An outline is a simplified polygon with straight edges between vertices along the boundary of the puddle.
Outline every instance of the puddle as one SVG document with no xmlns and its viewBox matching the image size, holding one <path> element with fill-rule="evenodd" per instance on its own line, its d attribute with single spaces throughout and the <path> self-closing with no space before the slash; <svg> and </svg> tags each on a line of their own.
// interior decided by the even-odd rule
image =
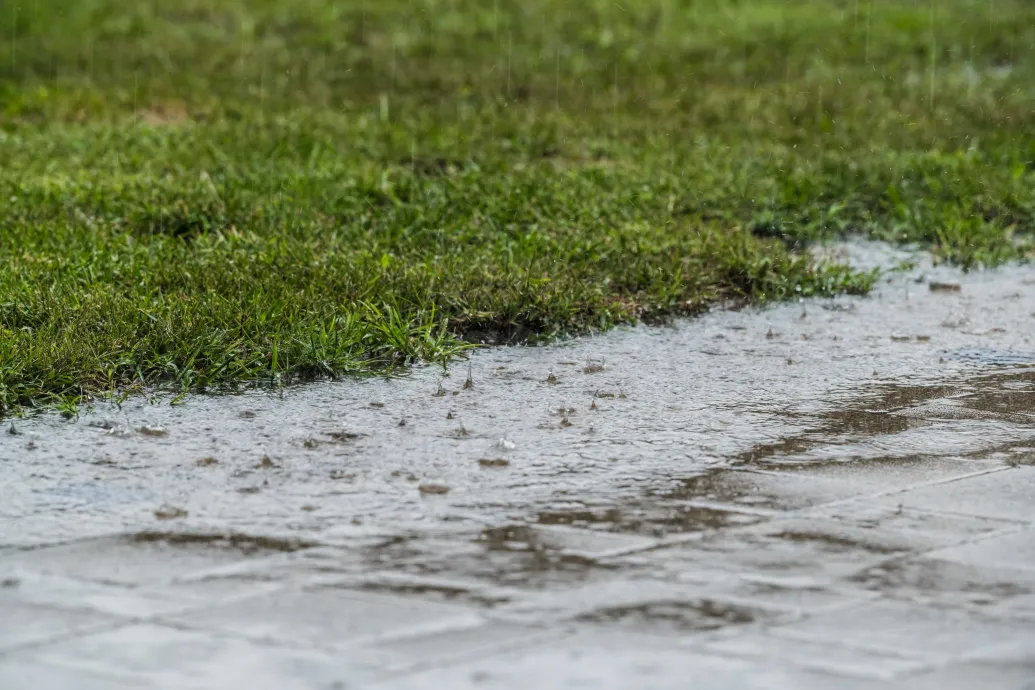
<svg viewBox="0 0 1035 690">
<path fill-rule="evenodd" d="M 619 507 L 609 507 L 596 510 L 548 511 L 537 514 L 538 524 L 564 525 L 573 527 L 660 537 L 722 528 L 730 526 L 752 524 L 762 519 L 760 516 L 728 510 L 684 504 L 652 497 L 648 500 L 637 503 L 632 501 Z"/>
<path fill-rule="evenodd" d="M 262 564 L 259 569 L 266 575 L 285 582 L 303 581 L 340 582 L 345 586 L 388 591 L 403 595 L 462 601 L 488 606 L 510 601 L 512 588 L 534 591 L 573 587 L 611 576 L 617 566 L 599 560 L 591 553 L 578 550 L 576 544 L 568 544 L 524 526 L 503 526 L 482 532 L 432 536 L 416 534 L 391 538 L 376 544 L 344 549 L 327 548 L 307 554 L 303 561 L 285 561 L 272 572 Z M 256 576 L 249 568 L 233 576 L 250 580 Z"/>
<path fill-rule="evenodd" d="M 980 568 L 927 558 L 911 560 L 898 560 L 865 570 L 851 579 L 867 589 L 925 603 L 958 605 L 963 604 L 980 608 L 1027 595 L 1035 592 L 1035 574 L 1019 580 L 1016 573 L 988 571 Z"/>
<path fill-rule="evenodd" d="M 13 549 L 3 554 L 2 567 L 57 575 L 85 580 L 131 585 L 169 581 L 194 575 L 249 559 L 259 559 L 312 547 L 313 543 L 299 540 L 237 534 L 223 534 L 149 531 L 140 533 L 85 539 L 58 545 Z"/>
<path fill-rule="evenodd" d="M 292 552 L 315 546 L 315 543 L 294 539 L 281 539 L 265 536 L 255 536 L 243 534 L 216 534 L 148 531 L 130 535 L 127 541 L 158 545 L 165 548 L 200 548 L 232 550 L 247 555 L 281 552 Z"/>
<path fill-rule="evenodd" d="M 483 593 L 474 588 L 457 585 L 420 582 L 374 581 L 361 583 L 357 588 L 363 591 L 379 592 L 408 597 L 412 596 L 435 601 L 460 602 L 485 607 L 495 606 L 509 602 L 510 598 L 503 595 L 494 595 L 490 593 Z"/>
<path fill-rule="evenodd" d="M 963 348 L 948 352 L 946 356 L 954 359 L 992 366 L 1026 366 L 1035 365 L 1035 352 L 1020 352 L 987 348 Z"/>
<path fill-rule="evenodd" d="M 814 414 L 815 426 L 774 443 L 757 445 L 736 458 L 744 465 L 760 467 L 801 464 L 815 462 L 905 459 L 923 455 L 979 456 L 992 449 L 1035 437 L 1035 389 L 1035 369 L 1016 368 L 1004 373 L 949 376 L 950 385 L 917 386 L 909 384 L 881 383 L 870 387 L 862 386 L 857 401 L 846 403 L 845 409 Z"/>
<path fill-rule="evenodd" d="M 638 571 L 636 561 L 622 556 L 666 540 L 699 539 L 679 552 L 691 562 L 711 550 L 706 565 L 818 578 L 804 558 L 823 563 L 827 574 L 857 567 L 856 554 L 885 559 L 896 547 L 802 528 L 729 543 L 724 535 L 760 528 L 786 514 L 900 488 L 904 483 L 1026 464 L 1035 440 L 1035 317 L 1035 268 L 1019 267 L 965 274 L 921 262 L 915 271 L 889 274 L 873 295 L 713 313 L 662 328 L 636 327 L 540 347 L 482 349 L 449 370 L 420 366 L 402 377 L 323 383 L 228 397 L 195 396 L 173 408 L 166 399 L 133 398 L 120 408 L 102 404 L 71 421 L 52 413 L 14 421 L 17 433 L 0 437 L 0 548 L 18 555 L 26 568 L 69 570 L 72 575 L 133 582 L 205 553 L 191 568 L 294 552 L 316 544 L 339 550 L 312 556 L 309 571 L 367 577 L 363 587 L 495 605 L 507 598 L 477 594 L 472 583 L 537 591 L 573 587 Z M 751 612 L 660 602 L 641 608 L 599 611 L 600 620 L 665 621 L 690 630 L 746 622 Z M 893 263 L 897 251 L 870 245 L 849 245 L 844 250 L 859 266 Z M 959 285 L 959 290 L 933 289 L 917 280 Z"/>
<path fill-rule="evenodd" d="M 667 630 L 678 632 L 695 632 L 710 631 L 737 625 L 745 625 L 767 617 L 764 611 L 722 602 L 704 599 L 691 602 L 679 601 L 655 601 L 635 605 L 604 608 L 578 616 L 575 620 L 597 623 L 617 623 L 638 629 Z"/>
</svg>

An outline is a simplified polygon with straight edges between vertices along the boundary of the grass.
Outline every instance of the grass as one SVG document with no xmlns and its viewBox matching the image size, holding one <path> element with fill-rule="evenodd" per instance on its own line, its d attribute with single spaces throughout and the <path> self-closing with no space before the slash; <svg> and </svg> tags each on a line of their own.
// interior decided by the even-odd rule
<svg viewBox="0 0 1035 690">
<path fill-rule="evenodd" d="M 1035 5 L 1027 0 L 627 0 L 298 0 L 15 0 L 0 7 L 0 411 L 40 405 L 77 405 L 99 395 L 159 384 L 183 391 L 348 374 L 455 357 L 473 340 L 501 341 L 607 328 L 619 322 L 697 312 L 719 300 L 767 300 L 868 290 L 874 278 L 836 265 L 817 265 L 801 250 L 808 242 L 852 233 L 931 246 L 942 258 L 968 267 L 1030 257 L 1035 196 Z"/>
</svg>

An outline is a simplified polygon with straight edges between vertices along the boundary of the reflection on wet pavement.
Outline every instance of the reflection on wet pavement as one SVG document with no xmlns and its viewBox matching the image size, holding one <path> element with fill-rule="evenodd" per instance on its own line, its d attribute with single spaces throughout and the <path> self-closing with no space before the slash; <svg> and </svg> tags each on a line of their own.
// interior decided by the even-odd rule
<svg viewBox="0 0 1035 690">
<path fill-rule="evenodd" d="M 703 599 L 696 601 L 673 600 L 669 601 L 654 601 L 631 606 L 620 606 L 599 609 L 591 613 L 577 616 L 576 620 L 587 622 L 612 623 L 618 622 L 627 623 L 638 629 L 670 628 L 675 631 L 708 631 L 754 622 L 763 617 L 765 612 L 724 602 Z"/>
<path fill-rule="evenodd" d="M 858 573 L 850 579 L 870 590 L 922 603 L 954 606 L 981 607 L 999 603 L 1009 604 L 1016 599 L 1035 592 L 1035 573 L 1026 574 L 1021 571 L 1004 571 L 936 560 L 928 557 L 914 559 L 890 561 Z"/>
<path fill-rule="evenodd" d="M 698 506 L 667 500 L 661 496 L 653 496 L 638 503 L 630 501 L 627 505 L 596 510 L 548 511 L 539 513 L 537 517 L 539 523 L 565 525 L 576 527 L 662 537 L 667 535 L 715 529 L 728 526 L 749 524 L 762 519 L 757 516 L 725 510 Z"/>
<path fill-rule="evenodd" d="M 581 543 L 566 544 L 563 536 L 541 531 L 527 525 L 504 525 L 485 529 L 475 534 L 452 535 L 448 538 L 434 539 L 417 538 L 385 544 L 368 550 L 358 571 L 385 570 L 421 575 L 448 576 L 456 579 L 484 580 L 493 584 L 539 588 L 580 582 L 592 576 L 594 570 L 613 569 L 608 565 L 599 563 L 590 555 L 580 550 Z"/>
<path fill-rule="evenodd" d="M 270 687 L 469 687 L 500 677 L 497 687 L 527 687 L 532 660 L 556 666 L 541 687 L 562 687 L 590 664 L 614 665 L 595 687 L 651 687 L 650 677 L 701 677 L 700 687 L 748 687 L 750 678 L 781 679 L 766 687 L 918 687 L 939 682 L 955 665 L 988 688 L 1023 688 L 1018 670 L 1035 663 L 1035 347 L 1035 282 L 1030 268 L 966 274 L 924 266 L 925 279 L 960 283 L 960 291 L 910 290 L 920 272 L 892 274 L 873 297 L 711 314 L 666 328 L 634 328 L 545 347 L 486 349 L 450 373 L 430 366 L 399 378 L 330 383 L 229 397 L 197 397 L 173 408 L 161 397 L 94 409 L 71 421 L 49 413 L 17 421 L 0 442 L 0 680 L 38 677 L 40 688 L 62 688 L 94 675 L 104 687 L 237 687 L 260 673 Z M 891 260 L 877 248 L 854 246 L 859 263 Z M 190 650 L 189 673 L 168 665 L 174 649 Z M 881 630 L 900 631 L 886 645 Z"/>
</svg>

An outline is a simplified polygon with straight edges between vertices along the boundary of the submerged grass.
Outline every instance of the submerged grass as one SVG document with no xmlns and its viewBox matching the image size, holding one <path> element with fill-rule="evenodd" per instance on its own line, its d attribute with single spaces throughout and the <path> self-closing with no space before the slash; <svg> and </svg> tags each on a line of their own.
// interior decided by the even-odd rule
<svg viewBox="0 0 1035 690">
<path fill-rule="evenodd" d="M 192 390 L 272 378 L 281 382 L 453 358 L 472 340 L 496 341 L 606 328 L 620 321 L 699 311 L 719 299 L 764 300 L 868 290 L 874 276 L 816 264 L 799 250 L 809 242 L 848 233 L 932 246 L 944 259 L 970 266 L 1030 256 L 1035 197 L 1035 5 L 1025 0 L 934 0 L 663 0 L 617 3 L 606 0 L 410 0 L 281 2 L 277 0 L 23 0 L 0 7 L 0 345 L 0 412 L 29 405 L 76 404 L 102 393 L 157 383 Z"/>
</svg>

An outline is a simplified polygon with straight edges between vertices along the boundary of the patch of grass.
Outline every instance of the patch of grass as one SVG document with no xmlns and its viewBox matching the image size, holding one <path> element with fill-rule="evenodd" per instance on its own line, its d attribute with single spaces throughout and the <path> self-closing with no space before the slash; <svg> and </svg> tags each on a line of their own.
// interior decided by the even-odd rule
<svg viewBox="0 0 1035 690">
<path fill-rule="evenodd" d="M 718 300 L 767 300 L 868 290 L 874 277 L 811 261 L 801 249 L 810 242 L 849 233 L 932 246 L 943 258 L 968 267 L 1030 256 L 1035 197 L 1035 5 L 1024 0 L 933 0 L 658 0 L 638 3 L 550 0 L 307 0 L 291 3 L 268 0 L 19 0 L 0 9 L 0 411 L 35 405 L 74 405 L 98 394 L 157 384 L 188 390 L 349 374 L 457 356 L 475 339 L 499 341 L 607 328 L 619 322 L 699 311 Z"/>
</svg>

